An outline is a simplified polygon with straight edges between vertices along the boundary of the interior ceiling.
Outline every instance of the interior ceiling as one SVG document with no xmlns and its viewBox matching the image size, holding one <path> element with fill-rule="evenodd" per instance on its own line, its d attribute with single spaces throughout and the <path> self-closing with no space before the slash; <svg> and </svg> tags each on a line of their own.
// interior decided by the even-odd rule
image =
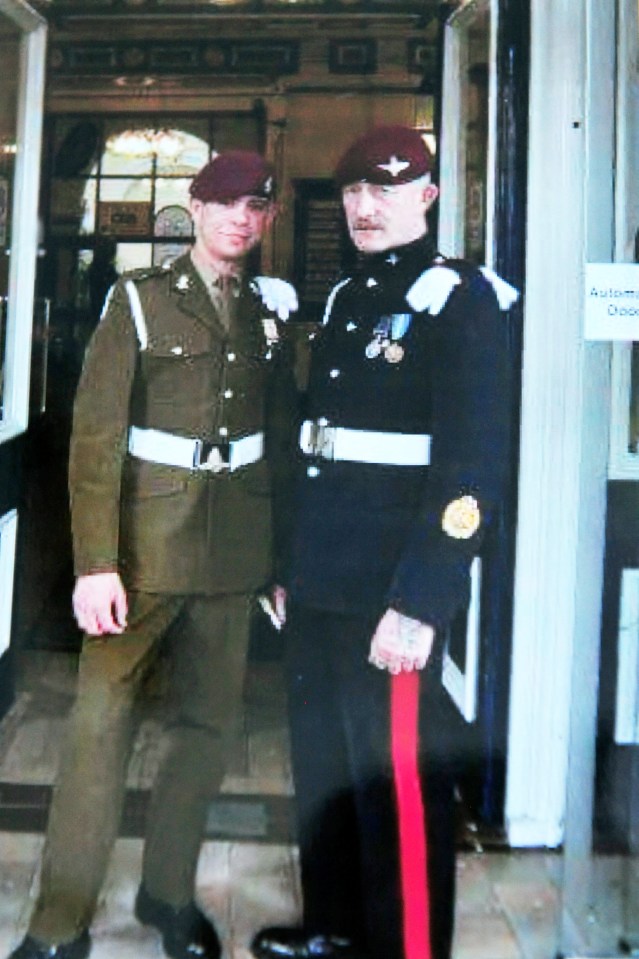
<svg viewBox="0 0 639 959">
<path fill-rule="evenodd" d="M 209 19 L 222 22 L 249 19 L 276 27 L 299 26 L 301 22 L 315 23 L 327 20 L 349 20 L 410 19 L 415 26 L 426 27 L 436 19 L 443 0 L 35 0 L 34 4 L 54 22 L 67 25 L 74 21 L 83 21 L 108 18 L 176 20 L 186 18 Z"/>
<path fill-rule="evenodd" d="M 401 70 L 400 57 L 410 76 L 428 86 L 434 74 L 440 8 L 454 6 L 441 0 L 30 0 L 43 11 L 51 27 L 49 49 L 49 79 L 62 86 L 79 77 L 112 77 L 132 83 L 136 76 L 153 77 L 215 75 L 220 82 L 258 76 L 274 79 L 299 76 L 301 59 L 322 60 L 329 74 L 362 79 L 377 72 L 390 42 L 395 44 L 395 70 Z"/>
</svg>

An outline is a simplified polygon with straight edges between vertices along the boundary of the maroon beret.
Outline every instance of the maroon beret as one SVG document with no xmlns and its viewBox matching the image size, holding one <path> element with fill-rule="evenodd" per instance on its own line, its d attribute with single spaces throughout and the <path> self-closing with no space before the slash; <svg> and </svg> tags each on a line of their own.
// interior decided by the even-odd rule
<svg viewBox="0 0 639 959">
<path fill-rule="evenodd" d="M 433 158 L 421 135 L 417 130 L 400 125 L 387 125 L 374 128 L 353 143 L 342 156 L 337 165 L 334 176 L 338 187 L 361 181 L 382 185 L 403 184 L 414 180 L 430 172 L 433 167 Z"/>
<path fill-rule="evenodd" d="M 274 194 L 274 172 L 272 167 L 260 154 L 250 151 L 234 150 L 221 153 L 212 158 L 195 176 L 191 183 L 189 191 L 192 198 L 205 202 L 232 200 L 244 196 L 257 196 L 271 199 Z"/>
</svg>

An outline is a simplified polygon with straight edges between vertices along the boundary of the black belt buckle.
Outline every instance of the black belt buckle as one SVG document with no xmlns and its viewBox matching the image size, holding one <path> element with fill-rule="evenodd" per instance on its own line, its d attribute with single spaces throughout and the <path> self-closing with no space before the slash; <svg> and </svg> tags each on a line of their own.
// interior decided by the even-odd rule
<svg viewBox="0 0 639 959">
<path fill-rule="evenodd" d="M 230 443 L 214 443 L 209 441 L 197 440 L 195 446 L 193 468 L 198 469 L 217 471 L 228 469 L 230 462 Z"/>
</svg>

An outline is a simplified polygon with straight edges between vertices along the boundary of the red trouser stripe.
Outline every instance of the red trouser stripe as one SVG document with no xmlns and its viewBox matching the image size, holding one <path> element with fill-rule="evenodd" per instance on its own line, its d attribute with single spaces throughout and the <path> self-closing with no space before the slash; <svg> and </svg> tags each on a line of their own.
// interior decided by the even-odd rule
<svg viewBox="0 0 639 959">
<path fill-rule="evenodd" d="M 418 672 L 403 672 L 391 678 L 391 746 L 394 781 L 398 808 L 403 926 L 405 959 L 431 959 L 429 897 L 427 867 L 427 843 L 425 825 L 425 813 L 418 764 L 418 724 L 420 679 Z"/>
</svg>

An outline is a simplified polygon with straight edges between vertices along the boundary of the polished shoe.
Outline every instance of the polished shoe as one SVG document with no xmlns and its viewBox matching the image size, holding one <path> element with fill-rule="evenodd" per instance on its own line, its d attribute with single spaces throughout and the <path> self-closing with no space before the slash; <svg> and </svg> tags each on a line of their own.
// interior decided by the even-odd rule
<svg viewBox="0 0 639 959">
<path fill-rule="evenodd" d="M 135 903 L 135 916 L 142 924 L 154 926 L 161 934 L 164 951 L 172 959 L 220 959 L 222 950 L 220 942 L 213 926 L 193 902 L 181 908 L 176 908 L 149 895 L 144 886 L 140 886 Z"/>
<path fill-rule="evenodd" d="M 47 944 L 27 935 L 19 946 L 10 954 L 9 959 L 86 959 L 91 949 L 91 939 L 88 931 L 84 930 L 78 937 L 66 943 L 56 944 Z"/>
<path fill-rule="evenodd" d="M 254 937 L 250 950 L 257 959 L 366 959 L 364 953 L 360 951 L 350 939 L 331 935 L 313 935 L 301 928 L 287 927 L 271 927 L 261 931 Z"/>
</svg>

